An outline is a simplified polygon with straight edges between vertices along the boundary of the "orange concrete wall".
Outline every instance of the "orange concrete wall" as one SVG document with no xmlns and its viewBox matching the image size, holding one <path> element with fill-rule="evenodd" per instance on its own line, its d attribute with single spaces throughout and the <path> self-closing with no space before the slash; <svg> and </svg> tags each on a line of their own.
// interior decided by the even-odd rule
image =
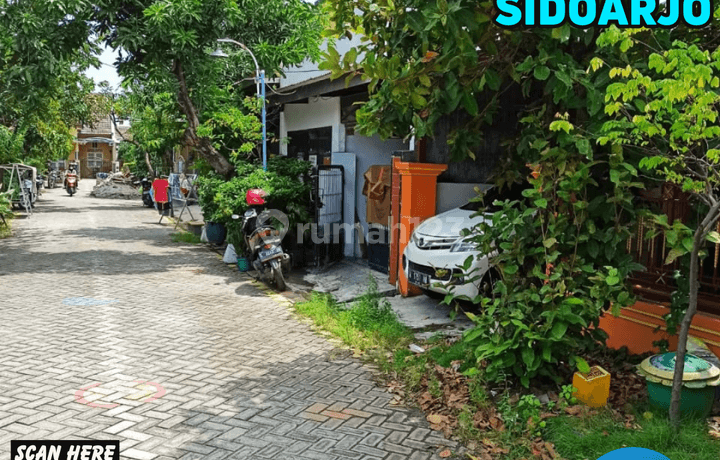
<svg viewBox="0 0 720 460">
<path fill-rule="evenodd" d="M 666 338 L 670 344 L 670 351 L 675 350 L 677 346 L 677 337 L 670 337 L 665 330 L 663 316 L 669 312 L 668 308 L 659 304 L 647 302 L 638 302 L 633 305 L 622 310 L 619 317 L 615 317 L 608 312 L 600 319 L 600 326 L 609 336 L 607 343 L 609 347 L 617 349 L 627 345 L 630 352 L 637 354 L 648 352 L 659 352 L 657 348 L 653 347 L 652 342 Z M 716 355 L 720 356 L 720 318 L 699 312 L 695 317 L 691 326 L 690 335 L 701 339 Z M 660 330 L 656 332 L 655 329 L 660 325 Z"/>
</svg>

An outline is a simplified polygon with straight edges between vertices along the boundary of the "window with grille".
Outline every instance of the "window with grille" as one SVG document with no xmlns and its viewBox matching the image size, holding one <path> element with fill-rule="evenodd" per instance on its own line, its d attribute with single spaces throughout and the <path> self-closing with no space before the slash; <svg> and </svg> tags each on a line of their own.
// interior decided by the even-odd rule
<svg viewBox="0 0 720 460">
<path fill-rule="evenodd" d="M 91 152 L 93 151 L 87 153 L 87 164 L 90 169 L 101 169 L 103 164 L 103 153 L 99 151 Z"/>
</svg>

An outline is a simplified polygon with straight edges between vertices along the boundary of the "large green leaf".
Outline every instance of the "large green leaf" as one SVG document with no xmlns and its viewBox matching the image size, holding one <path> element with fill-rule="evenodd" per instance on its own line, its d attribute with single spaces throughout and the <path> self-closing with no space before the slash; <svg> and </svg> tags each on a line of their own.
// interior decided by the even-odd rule
<svg viewBox="0 0 720 460">
<path fill-rule="evenodd" d="M 541 65 L 534 68 L 534 70 L 533 74 L 536 79 L 542 81 L 547 80 L 547 79 L 550 75 L 550 70 L 548 67 L 544 66 Z"/>
<path fill-rule="evenodd" d="M 554 324 L 552 329 L 551 332 L 551 337 L 556 340 L 560 340 L 565 334 L 569 325 L 565 322 L 559 321 Z"/>
<path fill-rule="evenodd" d="M 535 353 L 533 348 L 531 347 L 527 347 L 522 350 L 522 357 L 523 361 L 528 368 L 531 368 L 535 359 Z"/>
</svg>

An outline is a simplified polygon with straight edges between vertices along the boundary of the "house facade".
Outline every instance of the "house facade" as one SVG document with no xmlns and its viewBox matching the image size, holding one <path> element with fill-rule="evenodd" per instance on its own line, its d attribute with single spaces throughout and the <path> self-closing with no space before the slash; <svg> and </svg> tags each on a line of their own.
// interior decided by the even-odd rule
<svg viewBox="0 0 720 460">
<path fill-rule="evenodd" d="M 117 120 L 117 130 L 109 115 L 100 119 L 92 125 L 83 125 L 77 130 L 72 152 L 68 155 L 68 161 L 75 162 L 79 165 L 80 176 L 84 178 L 95 178 L 97 173 L 107 173 L 119 170 L 119 164 L 117 156 L 117 146 L 130 128 L 129 120 Z"/>
<path fill-rule="evenodd" d="M 388 200 L 382 205 L 388 207 L 391 169 L 394 155 L 417 150 L 413 139 L 369 137 L 357 133 L 355 113 L 361 103 L 368 100 L 368 84 L 357 77 L 347 81 L 344 77 L 332 80 L 328 71 L 318 70 L 317 64 L 307 61 L 297 67 L 285 69 L 286 76 L 280 79 L 279 88 L 268 95 L 271 110 L 278 112 L 277 134 L 280 139 L 277 153 L 284 156 L 304 159 L 321 166 L 342 166 L 344 172 L 343 219 L 344 229 L 355 228 L 351 233 L 346 231 L 343 252 L 346 257 L 370 259 L 372 267 L 386 272 L 390 263 L 388 254 L 391 222 L 385 212 L 375 213 L 377 204 L 367 196 L 368 179 L 382 182 L 387 190 Z M 476 174 L 453 175 L 449 173 L 441 177 L 431 195 L 437 213 L 465 204 L 475 193 L 475 188 L 483 183 L 487 176 L 480 169 Z M 336 48 L 341 56 L 357 43 L 357 37 L 350 40 L 344 38 L 336 41 Z M 448 158 L 437 155 L 429 162 L 446 163 Z M 370 247 L 369 242 L 379 240 L 386 248 Z M 467 171 L 467 168 L 459 167 L 452 171 Z M 380 260 L 373 260 L 375 254 L 380 254 Z"/>
<path fill-rule="evenodd" d="M 306 61 L 297 67 L 285 69 L 286 77 L 281 78 L 276 92 L 267 94 L 271 108 L 278 113 L 277 134 L 281 141 L 277 153 L 283 156 L 304 159 L 324 169 L 319 175 L 326 174 L 329 182 L 331 174 L 342 169 L 342 191 L 337 190 L 336 199 L 341 205 L 335 221 L 341 221 L 344 229 L 342 247 L 342 255 L 352 258 L 368 258 L 367 240 L 370 228 L 367 219 L 367 198 L 363 193 L 366 173 L 372 166 L 390 168 L 392 152 L 409 148 L 409 141 L 398 138 L 383 140 L 376 136 L 368 137 L 355 132 L 355 112 L 358 107 L 355 103 L 367 100 L 368 93 L 367 84 L 356 77 L 346 85 L 345 79 L 330 80 L 330 72 L 318 70 L 316 64 Z M 337 46 L 341 54 L 354 45 L 353 41 L 344 39 L 338 41 Z M 337 187 L 328 182 L 320 185 L 321 193 Z M 387 265 L 387 255 L 379 262 L 380 268 Z M 318 220 L 322 224 L 322 214 Z M 327 212 L 321 209 L 320 214 Z"/>
</svg>

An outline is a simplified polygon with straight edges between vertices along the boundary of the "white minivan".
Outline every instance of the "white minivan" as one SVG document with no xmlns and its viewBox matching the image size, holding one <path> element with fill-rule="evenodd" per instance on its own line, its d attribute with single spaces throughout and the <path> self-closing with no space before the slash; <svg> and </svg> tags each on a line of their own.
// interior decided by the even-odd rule
<svg viewBox="0 0 720 460">
<path fill-rule="evenodd" d="M 490 219 L 490 215 L 498 210 L 492 203 L 499 199 L 520 199 L 522 190 L 520 186 L 513 185 L 509 190 L 501 191 L 493 187 L 486 192 L 483 202 L 470 202 L 460 207 L 441 213 L 422 222 L 414 230 L 410 241 L 404 251 L 402 259 L 402 267 L 409 282 L 427 291 L 443 294 L 450 293 L 449 287 L 454 285 L 453 294 L 459 296 L 466 296 L 471 300 L 480 294 L 487 296 L 491 295 L 493 286 L 499 275 L 491 266 L 488 255 L 483 253 L 476 248 L 475 243 L 469 242 L 461 234 L 462 230 L 471 228 L 480 223 Z M 462 267 L 468 256 L 474 256 L 469 277 L 475 279 L 471 282 L 466 282 L 462 275 Z M 477 213 L 487 203 L 482 214 Z"/>
</svg>

